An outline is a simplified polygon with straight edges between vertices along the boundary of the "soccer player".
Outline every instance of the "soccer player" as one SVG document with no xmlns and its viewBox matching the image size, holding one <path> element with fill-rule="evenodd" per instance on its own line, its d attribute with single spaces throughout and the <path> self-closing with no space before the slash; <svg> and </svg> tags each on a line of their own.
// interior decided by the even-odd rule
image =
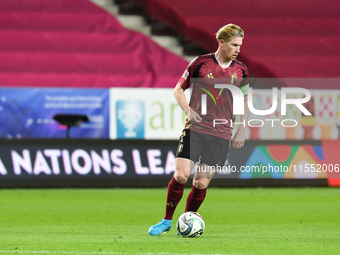
<svg viewBox="0 0 340 255">
<path fill-rule="evenodd" d="M 239 54 L 245 32 L 238 26 L 231 23 L 219 29 L 215 36 L 218 42 L 218 48 L 216 52 L 196 57 L 189 65 L 175 87 L 174 95 L 178 103 L 187 116 L 187 122 L 180 138 L 175 161 L 176 167 L 175 172 L 168 185 L 167 192 L 165 216 L 159 223 L 150 227 L 148 233 L 154 237 L 170 230 L 172 225 L 172 218 L 177 205 L 182 198 L 184 187 L 196 162 L 200 162 L 195 171 L 192 189 L 187 198 L 185 211 L 197 211 L 205 198 L 208 185 L 217 167 L 223 167 L 228 154 L 232 134 L 233 108 L 232 92 L 228 89 L 214 87 L 214 81 L 223 79 L 224 83 L 236 86 L 244 93 L 244 115 L 240 115 L 239 123 L 247 123 L 248 114 L 247 99 L 247 92 L 249 85 L 249 74 L 246 65 L 236 59 Z M 244 146 L 245 138 L 245 125 L 240 124 L 232 142 L 232 149 L 236 150 Z M 190 106 L 187 102 L 184 91 L 191 86 L 192 90 Z M 223 125 L 214 123 L 216 119 L 223 120 Z M 205 96 L 205 105 L 201 100 Z"/>
</svg>

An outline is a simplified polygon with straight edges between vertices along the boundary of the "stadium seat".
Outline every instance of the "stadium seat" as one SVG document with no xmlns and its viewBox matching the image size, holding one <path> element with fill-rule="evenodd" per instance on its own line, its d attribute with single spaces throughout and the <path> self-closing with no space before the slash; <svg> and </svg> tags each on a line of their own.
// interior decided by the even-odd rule
<svg viewBox="0 0 340 255">
<path fill-rule="evenodd" d="M 254 1 L 246 0 L 234 1 L 217 0 L 212 4 L 210 0 L 202 0 L 198 2 L 193 0 L 184 1 L 180 0 L 165 1 L 161 0 L 132 0 L 145 8 L 148 13 L 158 18 L 181 34 L 187 36 L 192 40 L 209 51 L 215 51 L 217 46 L 214 33 L 222 26 L 231 22 L 240 26 L 245 30 L 244 44 L 241 49 L 240 59 L 246 63 L 253 77 L 275 77 L 286 78 L 290 77 L 313 78 L 339 77 L 338 71 L 340 67 L 340 51 L 339 47 L 340 37 L 338 30 L 340 23 L 340 18 L 338 14 L 340 7 L 340 2 L 336 0 L 327 0 L 326 2 L 318 0 L 280 0 L 276 1 L 264 0 Z"/>
<path fill-rule="evenodd" d="M 5 0 L 0 2 L 0 29 L 2 37 L 0 44 L 0 56 L 2 60 L 0 64 L 0 86 L 68 87 L 105 88 L 114 87 L 174 87 L 187 65 L 187 61 L 163 48 L 141 33 L 125 29 L 116 18 L 88 0 L 56 0 L 52 1 L 38 0 Z"/>
</svg>

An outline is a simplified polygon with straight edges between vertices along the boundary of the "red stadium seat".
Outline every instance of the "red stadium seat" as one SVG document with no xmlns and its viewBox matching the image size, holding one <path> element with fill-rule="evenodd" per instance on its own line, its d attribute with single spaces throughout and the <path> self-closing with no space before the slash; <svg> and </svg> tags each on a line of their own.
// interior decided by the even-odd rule
<svg viewBox="0 0 340 255">
<path fill-rule="evenodd" d="M 187 61 L 161 47 L 144 35 L 124 28 L 116 18 L 99 7 L 87 0 L 55 0 L 51 1 L 41 0 L 2 0 L 0 4 L 0 30 L 1 34 L 0 47 L 0 86 L 69 87 L 104 88 L 113 87 L 174 87 L 187 65 Z"/>
<path fill-rule="evenodd" d="M 229 23 L 237 24 L 245 30 L 244 44 L 241 49 L 240 59 L 246 63 L 253 77 L 278 77 L 282 78 L 293 77 L 313 78 L 330 77 L 338 77 L 340 66 L 340 51 L 339 47 L 340 37 L 338 30 L 340 23 L 340 1 L 334 0 L 321 1 L 317 0 L 279 0 L 275 1 L 265 0 L 252 1 L 248 0 L 231 1 L 227 0 L 202 0 L 198 1 L 192 0 L 174 0 L 170 1 L 160 0 L 132 0 L 145 8 L 148 13 L 155 16 L 174 29 L 178 31 L 209 51 L 216 51 L 217 44 L 214 34 L 222 26 Z"/>
</svg>

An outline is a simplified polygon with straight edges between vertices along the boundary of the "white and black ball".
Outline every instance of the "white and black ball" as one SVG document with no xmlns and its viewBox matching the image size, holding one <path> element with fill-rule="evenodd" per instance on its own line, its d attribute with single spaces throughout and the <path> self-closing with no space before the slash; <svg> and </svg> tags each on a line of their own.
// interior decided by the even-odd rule
<svg viewBox="0 0 340 255">
<path fill-rule="evenodd" d="M 184 213 L 179 217 L 176 225 L 177 227 L 177 233 L 182 236 L 185 237 L 199 237 L 203 234 L 205 227 L 205 223 L 202 216 L 196 212 L 189 211 Z"/>
</svg>

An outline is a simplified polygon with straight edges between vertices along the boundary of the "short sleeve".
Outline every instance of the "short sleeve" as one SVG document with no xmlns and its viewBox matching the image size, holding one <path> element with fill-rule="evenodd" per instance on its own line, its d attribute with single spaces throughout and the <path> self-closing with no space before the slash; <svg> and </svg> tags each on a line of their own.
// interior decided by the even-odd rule
<svg viewBox="0 0 340 255">
<path fill-rule="evenodd" d="M 190 79 L 192 76 L 192 74 L 193 66 L 196 61 L 197 57 L 191 61 L 181 77 L 178 82 L 182 87 L 185 90 L 189 88 L 191 84 L 190 83 Z"/>
<path fill-rule="evenodd" d="M 182 76 L 179 80 L 178 82 L 182 87 L 184 90 L 190 87 L 189 78 L 189 68 L 187 68 L 184 72 Z"/>
</svg>

